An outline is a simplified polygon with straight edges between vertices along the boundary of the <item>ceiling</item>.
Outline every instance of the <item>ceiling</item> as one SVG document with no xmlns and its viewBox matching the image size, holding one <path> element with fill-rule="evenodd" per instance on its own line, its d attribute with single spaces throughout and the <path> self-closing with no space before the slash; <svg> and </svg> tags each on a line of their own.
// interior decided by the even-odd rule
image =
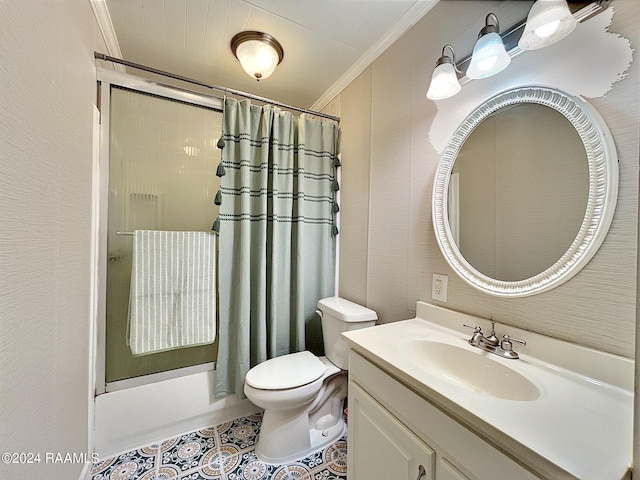
<svg viewBox="0 0 640 480">
<path fill-rule="evenodd" d="M 319 108 L 369 64 L 381 52 L 436 4 L 439 0 L 105 0 L 119 51 L 113 56 L 198 80 L 204 83 L 227 87 L 274 99 L 280 102 L 305 108 Z M 258 82 L 245 73 L 229 48 L 231 37 L 243 30 L 257 30 L 272 34 L 284 47 L 284 59 L 271 77 Z"/>
</svg>

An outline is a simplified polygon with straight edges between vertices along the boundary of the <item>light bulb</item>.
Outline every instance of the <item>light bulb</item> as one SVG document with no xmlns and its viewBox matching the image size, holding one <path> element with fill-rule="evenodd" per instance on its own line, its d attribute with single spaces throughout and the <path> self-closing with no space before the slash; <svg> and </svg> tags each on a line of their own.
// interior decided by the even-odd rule
<svg viewBox="0 0 640 480">
<path fill-rule="evenodd" d="M 497 62 L 497 55 L 493 55 L 486 58 L 482 59 L 477 62 L 477 66 L 480 71 L 485 72 L 486 72 L 492 69 Z"/>
<path fill-rule="evenodd" d="M 541 38 L 545 38 L 551 36 L 558 28 L 560 24 L 560 20 L 555 20 L 539 27 L 535 29 L 535 34 Z"/>
</svg>

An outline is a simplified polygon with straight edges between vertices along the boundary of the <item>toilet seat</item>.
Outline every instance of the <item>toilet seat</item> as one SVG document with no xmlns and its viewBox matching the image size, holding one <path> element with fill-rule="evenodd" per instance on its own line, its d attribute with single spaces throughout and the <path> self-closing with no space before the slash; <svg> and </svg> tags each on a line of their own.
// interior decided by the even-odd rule
<svg viewBox="0 0 640 480">
<path fill-rule="evenodd" d="M 304 351 L 273 358 L 261 363 L 250 369 L 245 378 L 245 383 L 254 388 L 264 390 L 280 390 L 296 388 L 313 382 L 323 376 L 328 367 L 321 360 L 310 352 Z"/>
</svg>

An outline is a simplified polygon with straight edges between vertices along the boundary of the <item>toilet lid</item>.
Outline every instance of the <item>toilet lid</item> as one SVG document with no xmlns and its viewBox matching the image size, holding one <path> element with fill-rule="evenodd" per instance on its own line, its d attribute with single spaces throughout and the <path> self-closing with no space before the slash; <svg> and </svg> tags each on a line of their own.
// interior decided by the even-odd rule
<svg viewBox="0 0 640 480">
<path fill-rule="evenodd" d="M 326 365 L 317 357 L 308 351 L 304 351 L 273 358 L 261 363 L 250 369 L 245 378 L 245 382 L 249 385 L 254 388 L 266 390 L 274 390 L 294 388 L 313 382 L 322 376 L 326 369 Z"/>
</svg>

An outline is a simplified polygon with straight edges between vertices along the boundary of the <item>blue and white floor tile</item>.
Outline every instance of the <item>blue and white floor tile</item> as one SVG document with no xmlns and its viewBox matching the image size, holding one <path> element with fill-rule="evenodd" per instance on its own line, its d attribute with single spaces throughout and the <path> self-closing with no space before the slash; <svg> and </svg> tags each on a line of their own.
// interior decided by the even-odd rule
<svg viewBox="0 0 640 480">
<path fill-rule="evenodd" d="M 92 480 L 346 480 L 347 443 L 345 437 L 321 451 L 296 462 L 284 465 L 271 465 L 263 463 L 255 456 L 255 445 L 259 432 L 262 415 L 257 414 L 240 418 L 212 427 L 185 434 L 136 450 L 104 460 L 94 466 L 92 472 Z"/>
</svg>

